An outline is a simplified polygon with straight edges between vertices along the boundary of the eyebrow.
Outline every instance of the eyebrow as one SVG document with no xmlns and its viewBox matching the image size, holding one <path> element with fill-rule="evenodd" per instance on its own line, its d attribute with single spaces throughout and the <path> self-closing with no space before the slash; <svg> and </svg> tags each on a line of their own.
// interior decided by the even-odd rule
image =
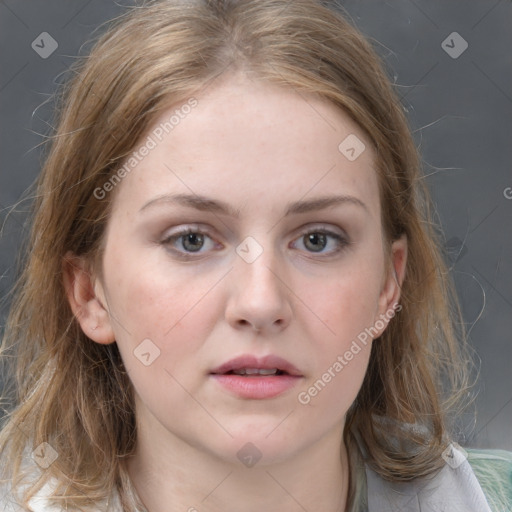
<svg viewBox="0 0 512 512">
<path fill-rule="evenodd" d="M 162 204 L 176 204 L 202 211 L 208 211 L 233 217 L 238 219 L 240 215 L 240 209 L 234 209 L 224 201 L 216 200 L 203 196 L 195 194 L 165 194 L 154 198 L 143 205 L 139 212 L 140 213 L 154 206 Z M 331 208 L 339 205 L 348 204 L 356 205 L 368 211 L 367 207 L 358 197 L 347 195 L 330 196 L 320 197 L 308 200 L 300 200 L 289 204 L 285 212 L 284 216 L 288 216 L 294 214 L 299 214 Z"/>
</svg>

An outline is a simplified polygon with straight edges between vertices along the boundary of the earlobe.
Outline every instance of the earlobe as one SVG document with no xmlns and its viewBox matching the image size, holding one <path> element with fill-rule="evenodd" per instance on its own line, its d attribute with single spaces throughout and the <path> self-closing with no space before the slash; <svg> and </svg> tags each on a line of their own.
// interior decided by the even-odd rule
<svg viewBox="0 0 512 512">
<path fill-rule="evenodd" d="M 101 289 L 101 285 L 95 281 L 89 268 L 88 262 L 83 258 L 68 252 L 63 259 L 63 278 L 66 295 L 71 308 L 85 335 L 97 343 L 108 344 L 115 341 L 115 336 L 112 328 L 108 311 L 104 305 L 104 301 L 99 298 L 97 289 Z"/>
</svg>

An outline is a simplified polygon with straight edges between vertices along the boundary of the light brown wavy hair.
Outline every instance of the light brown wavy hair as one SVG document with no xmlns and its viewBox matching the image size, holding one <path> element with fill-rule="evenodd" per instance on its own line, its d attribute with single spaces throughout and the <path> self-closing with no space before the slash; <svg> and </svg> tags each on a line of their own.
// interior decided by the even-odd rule
<svg viewBox="0 0 512 512">
<path fill-rule="evenodd" d="M 372 348 L 368 370 L 358 396 L 347 413 L 344 437 L 353 470 L 364 452 L 366 462 L 386 480 L 404 481 L 433 473 L 445 463 L 441 456 L 449 437 L 447 415 L 469 383 L 460 313 L 440 248 L 441 240 L 421 169 L 421 161 L 401 103 L 371 42 L 363 37 L 337 5 L 312 0 L 188 1 L 164 0 L 134 8 L 112 22 L 87 57 L 78 60 L 66 85 L 58 92 L 57 128 L 50 138 L 45 163 L 37 183 L 32 226 L 23 271 L 16 288 L 2 346 L 2 359 L 12 368 L 15 403 L 6 417 L 0 436 L 0 452 L 5 473 L 23 505 L 51 478 L 57 479 L 54 499 L 64 506 L 87 509 L 117 489 L 125 510 L 131 510 L 126 463 L 136 444 L 133 386 L 124 370 L 116 344 L 100 345 L 85 336 L 72 312 L 63 285 L 63 256 L 69 251 L 89 258 L 93 269 L 101 274 L 102 245 L 114 195 L 98 200 L 93 193 L 122 166 L 162 110 L 200 94 L 214 79 L 234 70 L 249 73 L 252 78 L 323 98 L 344 111 L 360 126 L 374 147 L 381 199 L 383 232 L 387 245 L 405 233 L 408 240 L 407 270 L 401 293 L 401 309 Z M 31 481 L 22 462 L 31 450 L 47 441 L 60 456 L 36 479 Z M 354 501 L 355 481 L 350 479 L 349 503 Z M 396 424 L 413 425 L 418 428 L 397 428 Z"/>
</svg>

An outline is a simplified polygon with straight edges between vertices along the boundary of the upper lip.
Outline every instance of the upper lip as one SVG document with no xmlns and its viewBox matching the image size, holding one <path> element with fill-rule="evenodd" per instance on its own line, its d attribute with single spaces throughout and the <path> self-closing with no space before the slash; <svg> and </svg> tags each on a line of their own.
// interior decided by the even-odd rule
<svg viewBox="0 0 512 512">
<path fill-rule="evenodd" d="M 253 355 L 243 355 L 227 361 L 214 369 L 209 373 L 216 374 L 224 374 L 230 371 L 245 369 L 249 368 L 254 369 L 274 369 L 274 368 L 295 376 L 302 376 L 302 374 L 296 367 L 286 360 L 276 355 L 269 355 L 262 357 L 257 357 Z"/>
</svg>

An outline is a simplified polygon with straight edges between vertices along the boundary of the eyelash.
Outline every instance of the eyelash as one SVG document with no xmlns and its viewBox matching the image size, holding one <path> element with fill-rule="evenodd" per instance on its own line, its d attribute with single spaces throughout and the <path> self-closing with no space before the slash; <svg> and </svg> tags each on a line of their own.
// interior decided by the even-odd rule
<svg viewBox="0 0 512 512">
<path fill-rule="evenodd" d="M 197 259 L 202 254 L 201 251 L 193 252 L 183 252 L 173 247 L 169 247 L 172 243 L 189 234 L 197 234 L 206 236 L 212 240 L 214 239 L 209 235 L 207 231 L 199 228 L 192 228 L 188 227 L 180 230 L 165 238 L 161 241 L 161 245 L 165 246 L 180 258 L 184 260 L 188 260 Z M 339 234 L 324 228 L 314 228 L 303 231 L 295 240 L 303 239 L 306 235 L 315 234 L 322 234 L 332 238 L 336 241 L 337 245 L 336 249 L 326 254 L 321 252 L 307 251 L 310 254 L 316 255 L 320 258 L 327 258 L 332 257 L 345 249 L 350 243 L 347 238 Z"/>
</svg>

